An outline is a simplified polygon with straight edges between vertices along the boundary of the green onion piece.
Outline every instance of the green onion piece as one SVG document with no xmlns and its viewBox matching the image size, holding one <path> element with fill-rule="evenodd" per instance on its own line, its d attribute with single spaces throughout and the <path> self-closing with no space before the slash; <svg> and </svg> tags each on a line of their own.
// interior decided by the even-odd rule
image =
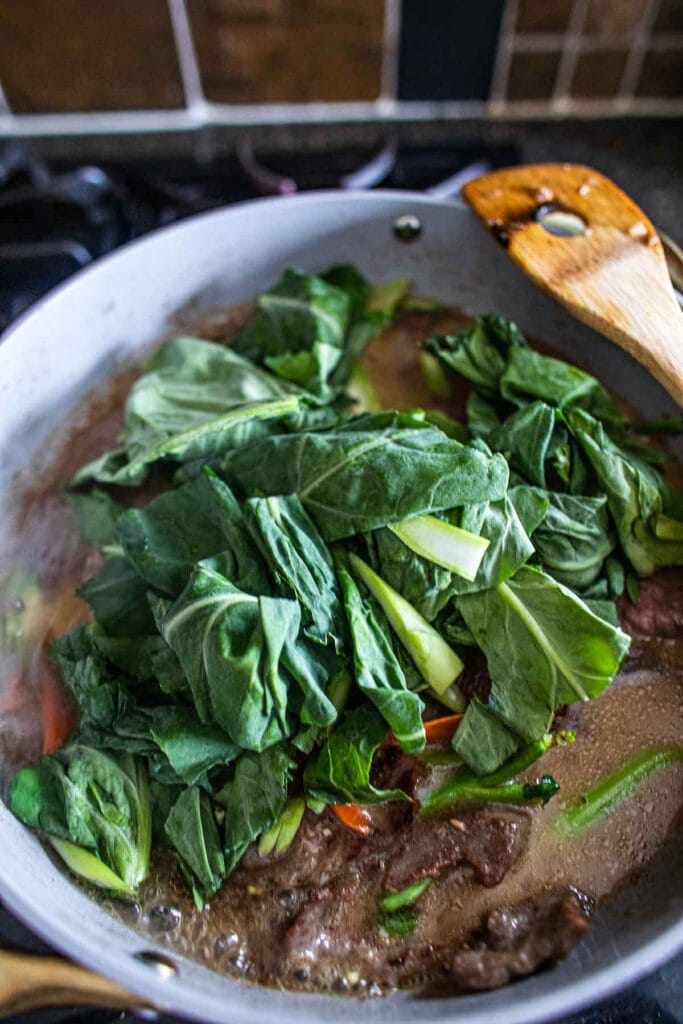
<svg viewBox="0 0 683 1024">
<path fill-rule="evenodd" d="M 48 836 L 49 841 L 59 855 L 73 873 L 85 879 L 94 885 L 108 891 L 131 895 L 135 892 L 134 888 L 126 883 L 93 853 L 85 848 L 72 843 L 66 840 L 52 836 Z"/>
<path fill-rule="evenodd" d="M 441 698 L 464 669 L 463 662 L 441 636 L 415 609 L 412 605 L 372 570 L 362 559 L 352 553 L 348 556 L 353 570 L 359 576 L 383 609 L 390 624 L 430 688 Z M 465 700 L 458 690 L 459 697 L 458 706 L 453 710 L 460 711 L 464 710 Z"/>
<path fill-rule="evenodd" d="M 400 911 L 392 913 L 377 913 L 374 918 L 376 927 L 382 930 L 391 937 L 398 938 L 403 938 L 413 933 L 418 921 L 418 915 L 415 910 L 405 909 Z"/>
<path fill-rule="evenodd" d="M 683 541 L 683 522 L 661 513 L 656 519 L 654 532 L 657 537 L 664 540 L 679 541 Z"/>
<path fill-rule="evenodd" d="M 454 398 L 455 390 L 452 380 L 438 359 L 426 351 L 421 351 L 419 355 L 419 364 L 423 381 L 435 397 L 444 400 Z"/>
<path fill-rule="evenodd" d="M 389 529 L 409 548 L 420 556 L 455 573 L 469 581 L 475 579 L 484 555 L 490 544 L 489 540 L 455 526 L 432 515 L 423 515 L 389 525 Z"/>
<path fill-rule="evenodd" d="M 283 812 L 271 828 L 262 833 L 259 839 L 258 848 L 259 853 L 263 858 L 272 852 L 280 854 L 287 850 L 297 834 L 306 806 L 306 800 L 302 797 L 289 800 Z"/>
<path fill-rule="evenodd" d="M 424 878 L 414 883 L 410 886 L 396 893 L 386 895 L 379 901 L 379 907 L 381 911 L 392 912 L 399 910 L 415 902 L 426 890 L 433 882 L 433 878 Z"/>
<path fill-rule="evenodd" d="M 349 396 L 354 400 L 356 412 L 382 412 L 382 406 L 374 386 L 371 381 L 366 369 L 360 364 L 356 364 L 353 370 L 346 389 Z"/>
<path fill-rule="evenodd" d="M 611 809 L 616 803 L 629 796 L 648 778 L 661 767 L 683 760 L 683 748 L 669 748 L 642 753 L 590 788 L 580 797 L 579 801 L 565 804 L 556 820 L 556 827 L 563 832 L 571 834 L 580 833 L 593 826 L 600 817 Z"/>
</svg>

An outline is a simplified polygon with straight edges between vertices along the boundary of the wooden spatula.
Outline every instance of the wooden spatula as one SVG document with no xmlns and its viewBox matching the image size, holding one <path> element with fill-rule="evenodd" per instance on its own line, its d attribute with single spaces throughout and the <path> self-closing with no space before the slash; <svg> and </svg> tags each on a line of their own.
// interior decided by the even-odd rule
<svg viewBox="0 0 683 1024">
<path fill-rule="evenodd" d="M 492 172 L 467 183 L 463 189 L 464 196 L 514 260 L 539 287 L 578 318 L 624 348 L 656 377 L 679 405 L 683 405 L 683 316 L 674 296 L 661 243 L 652 223 L 633 201 L 609 179 L 591 168 L 568 164 L 541 164 L 513 167 Z"/>
</svg>

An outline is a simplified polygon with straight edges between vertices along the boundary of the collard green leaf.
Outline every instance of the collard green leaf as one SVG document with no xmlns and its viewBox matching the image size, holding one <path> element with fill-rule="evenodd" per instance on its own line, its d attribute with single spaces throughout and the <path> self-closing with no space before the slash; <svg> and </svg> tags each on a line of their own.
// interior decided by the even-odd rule
<svg viewBox="0 0 683 1024">
<path fill-rule="evenodd" d="M 344 290 L 316 275 L 310 275 L 288 268 L 275 286 L 257 297 L 255 318 L 245 332 L 234 340 L 232 348 L 252 361 L 266 366 L 276 374 L 321 397 L 332 397 L 329 380 L 341 358 L 351 317 L 351 298 Z M 355 293 L 358 283 L 355 279 L 352 287 Z"/>
<path fill-rule="evenodd" d="M 297 602 L 279 598 L 258 597 L 242 592 L 215 570 L 200 563 L 180 598 L 160 617 L 159 626 L 162 636 L 179 658 L 191 689 L 193 701 L 201 721 L 218 723 L 238 746 L 252 750 L 261 750 L 291 734 L 291 723 L 288 713 L 290 694 L 289 677 L 280 659 L 288 637 L 298 634 L 300 614 Z"/>
<path fill-rule="evenodd" d="M 146 773 L 141 760 L 127 754 L 112 754 L 73 741 L 53 755 L 44 758 L 37 767 L 24 769 L 14 778 L 11 796 L 12 811 L 24 822 L 46 834 L 91 852 L 121 882 L 115 888 L 132 894 L 148 874 L 151 840 L 151 810 Z M 72 856 L 68 862 L 73 868 L 79 861 Z"/>
<path fill-rule="evenodd" d="M 186 584 L 195 563 L 226 549 L 232 553 L 235 534 L 242 522 L 242 513 L 232 493 L 225 483 L 209 470 L 204 470 L 195 478 L 179 487 L 164 492 L 143 508 L 131 508 L 120 517 L 117 528 L 118 538 L 126 555 L 141 577 L 156 590 L 166 595 L 177 596 Z M 242 530 L 240 540 L 244 537 L 248 552 L 251 547 L 247 540 L 246 530 Z M 238 542 L 235 560 L 242 556 L 242 544 Z M 237 574 L 236 567 L 231 577 Z"/>
<path fill-rule="evenodd" d="M 380 610 L 375 608 L 362 595 L 346 565 L 339 561 L 337 571 L 344 597 L 344 604 L 353 643 L 355 680 L 358 686 L 374 704 L 404 750 L 414 753 L 424 748 L 425 738 L 421 715 L 423 704 L 418 695 L 409 689 L 402 668 L 395 655 L 386 623 Z"/>
<path fill-rule="evenodd" d="M 234 777 L 216 796 L 225 809 L 225 841 L 226 875 L 232 871 L 250 844 L 274 825 L 285 809 L 289 782 L 295 765 L 285 744 L 278 744 L 258 754 L 250 752 L 243 754 L 236 763 Z"/>
<path fill-rule="evenodd" d="M 537 401 L 525 406 L 515 412 L 502 423 L 486 434 L 486 440 L 491 449 L 503 454 L 512 468 L 517 470 L 530 484 L 546 488 L 546 461 L 552 458 L 559 447 L 566 442 L 566 430 L 557 427 L 555 410 L 543 402 Z"/>
<path fill-rule="evenodd" d="M 326 541 L 333 541 L 415 515 L 475 502 L 500 499 L 506 491 L 508 471 L 502 456 L 491 457 L 458 443 L 432 427 L 408 428 L 359 429 L 357 423 L 326 431 L 269 437 L 229 453 L 221 465 L 229 481 L 249 494 L 297 494 Z"/>
<path fill-rule="evenodd" d="M 660 539 L 655 532 L 656 519 L 663 511 L 667 488 L 663 478 L 657 469 L 618 445 L 597 420 L 583 412 L 575 411 L 567 416 L 570 428 L 580 444 L 596 475 L 603 490 L 625 554 L 640 575 L 649 576 L 659 568 L 683 564 L 683 541 Z"/>
<path fill-rule="evenodd" d="M 204 780 L 206 773 L 214 768 L 223 766 L 234 760 L 240 750 L 219 727 L 211 723 L 201 723 L 192 709 L 171 705 L 161 706 L 153 709 L 151 713 L 150 732 L 152 738 L 166 757 L 171 767 L 188 786 L 200 785 Z"/>
<path fill-rule="evenodd" d="M 538 399 L 563 411 L 580 408 L 600 418 L 618 423 L 623 419 L 606 389 L 592 376 L 567 362 L 544 355 L 528 347 L 519 347 L 509 350 L 506 368 L 499 381 L 501 396 L 516 405 L 521 406 Z"/>
<path fill-rule="evenodd" d="M 272 430 L 270 421 L 297 414 L 303 400 L 308 401 L 300 389 L 259 368 L 224 346 L 192 338 L 176 338 L 162 345 L 149 362 L 145 373 L 133 386 L 126 404 L 126 420 L 120 447 L 82 468 L 72 480 L 73 486 L 92 480 L 130 486 L 141 482 L 150 463 L 166 458 L 181 462 L 218 455 L 232 444 L 241 444 Z"/>
<path fill-rule="evenodd" d="M 386 724 L 377 711 L 366 706 L 348 712 L 328 737 L 315 758 L 308 761 L 304 774 L 304 785 L 308 799 L 325 803 L 353 802 L 368 804 L 409 798 L 401 789 L 381 790 L 372 785 L 370 778 L 373 755 L 386 735 Z"/>
<path fill-rule="evenodd" d="M 320 644 L 332 643 L 338 652 L 345 648 L 345 618 L 331 554 L 297 495 L 250 499 L 246 506 L 251 514 L 252 531 L 266 559 L 272 574 L 287 596 L 296 597 L 301 607 L 303 628 L 309 638 Z"/>
<path fill-rule="evenodd" d="M 100 574 L 86 581 L 77 592 L 91 608 L 97 621 L 111 637 L 126 637 L 146 636 L 154 632 L 154 621 L 147 598 L 148 586 L 125 557 L 116 555 L 106 558 Z"/>
<path fill-rule="evenodd" d="M 178 853 L 182 867 L 193 887 L 197 904 L 201 909 L 204 899 L 208 899 L 219 889 L 225 875 L 225 862 L 216 821 L 209 797 L 196 786 L 192 786 L 181 793 L 171 809 L 165 823 L 166 835 Z"/>
<path fill-rule="evenodd" d="M 519 735 L 507 726 L 493 710 L 475 698 L 469 704 L 453 738 L 452 746 L 476 775 L 486 775 L 494 771 L 515 752 L 520 744 Z"/>
<path fill-rule="evenodd" d="M 495 316 L 478 317 L 473 325 L 452 334 L 428 339 L 424 344 L 425 350 L 436 356 L 447 368 L 463 377 L 486 395 L 498 396 L 500 379 L 506 368 L 510 349 L 526 348 L 526 342 L 514 323 Z"/>
<path fill-rule="evenodd" d="M 102 547 L 117 544 L 116 523 L 118 518 L 125 510 L 125 506 L 118 502 L 106 492 L 96 488 L 88 492 L 67 492 L 64 496 L 65 501 L 72 509 L 76 517 L 82 537 L 90 544 Z"/>
<path fill-rule="evenodd" d="M 594 615 L 575 594 L 542 572 L 524 566 L 510 580 L 486 591 L 457 598 L 457 606 L 486 657 L 492 684 L 489 707 L 511 728 L 528 741 L 534 741 L 546 732 L 559 705 L 598 696 L 613 679 L 628 651 L 629 637 Z"/>
<path fill-rule="evenodd" d="M 617 544 L 609 515 L 605 496 L 587 497 L 550 493 L 548 511 L 542 524 L 534 533 L 533 543 L 546 571 L 560 582 L 575 590 L 580 590 L 592 584 L 602 571 L 604 561 Z"/>
</svg>

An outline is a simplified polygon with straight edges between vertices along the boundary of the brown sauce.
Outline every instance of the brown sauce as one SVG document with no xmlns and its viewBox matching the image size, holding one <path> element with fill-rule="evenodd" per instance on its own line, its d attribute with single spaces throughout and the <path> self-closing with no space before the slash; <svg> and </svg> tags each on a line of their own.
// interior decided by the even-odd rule
<svg viewBox="0 0 683 1024">
<path fill-rule="evenodd" d="M 683 798 L 683 763 L 660 769 L 586 834 L 568 840 L 553 825 L 562 804 L 639 752 L 663 745 L 679 745 L 683 734 L 683 672 L 669 667 L 621 675 L 601 698 L 571 709 L 571 727 L 578 731 L 575 745 L 555 748 L 544 757 L 543 770 L 561 782 L 561 797 L 547 806 L 519 811 L 529 824 L 528 847 L 500 884 L 487 889 L 459 870 L 446 874 L 422 897 L 417 937 L 426 944 L 448 941 L 453 947 L 468 937 L 491 909 L 572 884 L 601 901 L 611 896 L 647 864 L 679 821 Z M 315 989 L 371 995 L 384 992 L 373 976 L 373 946 L 362 942 L 334 961 L 312 958 L 304 970 L 278 971 L 278 936 L 291 913 L 290 895 L 261 875 L 256 886 L 250 873 L 239 868 L 201 914 L 195 908 L 187 886 L 169 852 L 156 851 L 150 876 L 136 904 L 105 900 L 105 907 L 125 922 L 179 954 L 195 959 L 218 971 L 255 982 L 289 988 Z M 122 373 L 79 417 L 78 427 L 38 490 L 25 496 L 13 565 L 38 577 L 52 606 L 53 619 L 66 628 L 84 614 L 67 595 L 96 569 L 95 556 L 79 541 L 74 521 L 59 497 L 59 488 L 78 466 L 112 444 L 121 425 L 121 403 L 137 370 Z M 463 414 L 464 392 L 449 402 L 435 402 L 422 379 L 417 360 L 422 338 L 459 326 L 465 321 L 456 311 L 442 314 L 405 314 L 367 349 L 363 360 L 383 405 L 393 407 L 435 406 L 458 417 Z M 23 759 L 34 756 L 38 740 L 29 733 L 40 729 L 35 703 L 29 700 L 21 727 L 24 736 Z M 244 319 L 243 310 L 235 321 L 215 315 L 204 333 L 215 341 L 221 338 L 227 326 Z M 0 768 L 17 764 L 16 750 L 11 757 L 0 742 Z M 32 669 L 38 677 L 45 667 L 38 653 Z M 71 600 L 66 620 L 58 608 Z M 3 694 L 3 669 L 0 665 L 0 698 Z M 0 737 L 4 727 L 0 705 Z"/>
</svg>

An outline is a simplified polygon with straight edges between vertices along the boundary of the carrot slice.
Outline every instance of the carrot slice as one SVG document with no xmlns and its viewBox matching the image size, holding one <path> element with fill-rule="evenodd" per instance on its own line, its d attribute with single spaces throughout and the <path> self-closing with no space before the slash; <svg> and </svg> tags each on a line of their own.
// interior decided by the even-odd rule
<svg viewBox="0 0 683 1024">
<path fill-rule="evenodd" d="M 62 685 L 53 669 L 48 665 L 45 672 L 41 677 L 41 700 L 43 731 L 43 754 L 51 754 L 62 745 L 72 732 L 76 724 L 75 712 L 70 706 Z"/>
<path fill-rule="evenodd" d="M 357 804 L 349 803 L 347 804 L 334 804 L 330 805 L 333 812 L 337 817 L 345 826 L 359 834 L 366 836 L 372 834 L 372 818 L 369 812 L 362 806 Z"/>
<path fill-rule="evenodd" d="M 462 714 L 456 714 L 447 716 L 424 722 L 425 734 L 427 743 L 445 743 L 450 742 L 463 716 Z"/>
</svg>

